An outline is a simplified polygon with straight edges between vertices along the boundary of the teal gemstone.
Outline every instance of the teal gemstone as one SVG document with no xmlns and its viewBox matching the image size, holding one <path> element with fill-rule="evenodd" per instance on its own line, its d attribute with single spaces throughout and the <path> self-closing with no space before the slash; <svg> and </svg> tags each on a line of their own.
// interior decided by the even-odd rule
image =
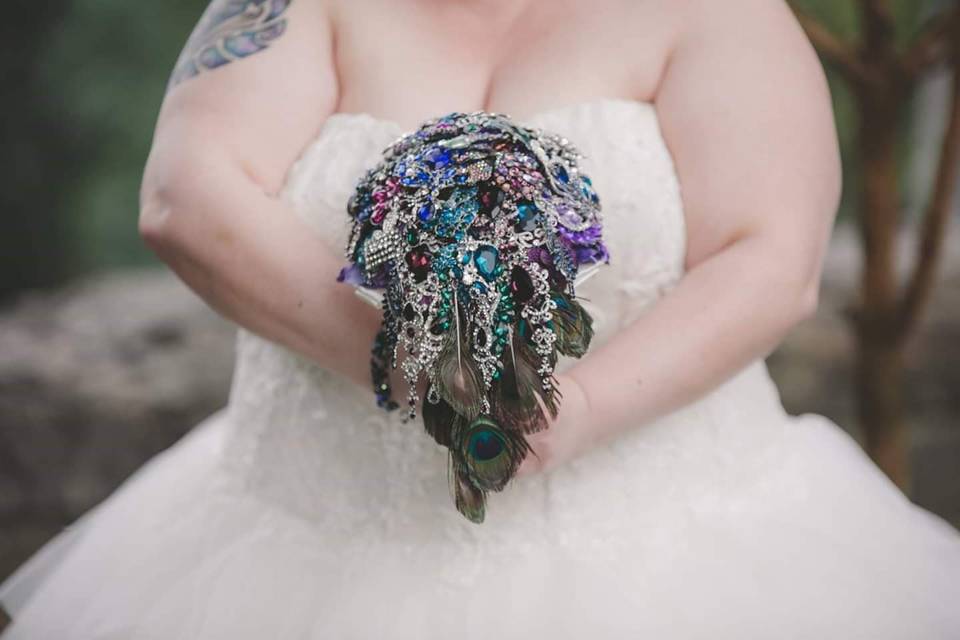
<svg viewBox="0 0 960 640">
<path fill-rule="evenodd" d="M 474 255 L 474 261 L 479 272 L 484 279 L 489 280 L 493 278 L 495 269 L 497 265 L 498 252 L 496 248 L 490 245 L 481 245 L 476 251 Z"/>
<path fill-rule="evenodd" d="M 537 228 L 540 222 L 541 218 L 539 210 L 533 204 L 527 203 L 523 203 L 517 206 L 517 229 L 522 232 L 532 232 Z"/>
</svg>

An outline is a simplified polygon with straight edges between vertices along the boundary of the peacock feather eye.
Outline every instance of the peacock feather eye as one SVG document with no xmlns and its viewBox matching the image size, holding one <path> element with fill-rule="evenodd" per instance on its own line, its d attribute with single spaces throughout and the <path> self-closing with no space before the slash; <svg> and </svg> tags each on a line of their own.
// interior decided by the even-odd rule
<svg viewBox="0 0 960 640">
<path fill-rule="evenodd" d="M 468 445 L 468 450 L 471 456 L 475 459 L 483 461 L 489 461 L 494 459 L 500 455 L 505 451 L 505 444 L 503 439 L 494 430 L 487 428 L 481 428 L 471 433 Z"/>
</svg>

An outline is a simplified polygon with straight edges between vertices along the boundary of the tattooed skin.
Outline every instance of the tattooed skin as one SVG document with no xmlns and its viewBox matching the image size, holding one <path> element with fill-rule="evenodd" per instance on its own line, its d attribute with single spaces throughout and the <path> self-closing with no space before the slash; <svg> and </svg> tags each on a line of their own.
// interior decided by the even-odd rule
<svg viewBox="0 0 960 640">
<path fill-rule="evenodd" d="M 175 66 L 168 89 L 196 75 L 225 65 L 263 50 L 285 33 L 287 19 L 283 16 L 293 0 L 213 0 L 191 35 Z"/>
</svg>

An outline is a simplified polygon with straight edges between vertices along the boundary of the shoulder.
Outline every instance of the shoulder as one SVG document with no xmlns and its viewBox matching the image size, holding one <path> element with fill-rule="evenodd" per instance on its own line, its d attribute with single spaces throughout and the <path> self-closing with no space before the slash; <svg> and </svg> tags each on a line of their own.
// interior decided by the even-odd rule
<svg viewBox="0 0 960 640">
<path fill-rule="evenodd" d="M 745 55 L 750 54 L 755 58 L 778 54 L 809 66 L 819 68 L 815 53 L 786 0 L 726 0 L 719 2 L 712 0 L 684 0 L 673 5 L 678 28 L 674 47 L 679 50 L 715 48 L 725 45 L 729 52 L 740 51 Z"/>
<path fill-rule="evenodd" d="M 274 193 L 284 181 L 286 171 L 337 104 L 339 88 L 333 57 L 333 41 L 328 0 L 212 0 L 191 34 L 175 66 L 159 113 L 154 149 L 170 149 L 176 163 L 188 156 L 201 160 L 198 148 L 226 153 L 242 162 L 252 177 Z"/>
<path fill-rule="evenodd" d="M 796 238 L 803 232 L 820 239 L 822 227 L 834 216 L 840 185 L 840 164 L 830 94 L 823 69 L 813 48 L 787 4 L 781 0 L 684 0 L 676 6 L 682 25 L 659 86 L 656 101 L 662 128 L 675 158 L 685 197 L 691 264 L 712 254 L 734 239 L 773 226 Z M 811 228 L 799 231 L 794 225 L 800 220 Z"/>
<path fill-rule="evenodd" d="M 735 26 L 741 29 L 749 25 L 760 25 L 775 29 L 780 28 L 789 29 L 791 24 L 795 23 L 794 14 L 786 0 L 726 0 L 719 2 L 712 0 L 681 0 L 677 2 L 668 2 L 678 17 L 682 17 L 687 25 L 696 29 L 721 30 L 725 26 Z"/>
</svg>

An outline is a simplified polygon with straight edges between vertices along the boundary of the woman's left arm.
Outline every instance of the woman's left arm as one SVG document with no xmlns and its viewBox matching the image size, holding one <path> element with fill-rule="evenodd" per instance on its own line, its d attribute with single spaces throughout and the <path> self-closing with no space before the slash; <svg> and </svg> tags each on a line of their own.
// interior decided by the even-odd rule
<svg viewBox="0 0 960 640">
<path fill-rule="evenodd" d="M 559 416 L 549 429 L 529 437 L 539 458 L 528 456 L 518 475 L 549 470 L 626 428 L 636 428 L 699 398 L 753 361 L 770 353 L 795 324 L 811 315 L 816 308 L 822 262 L 839 200 L 841 176 L 837 141 L 828 87 L 816 53 L 782 0 L 687 1 L 688 15 L 663 75 L 655 102 L 664 138 L 674 158 L 682 194 L 687 230 L 686 272 L 676 287 L 640 318 L 557 377 L 563 397 Z"/>
</svg>

